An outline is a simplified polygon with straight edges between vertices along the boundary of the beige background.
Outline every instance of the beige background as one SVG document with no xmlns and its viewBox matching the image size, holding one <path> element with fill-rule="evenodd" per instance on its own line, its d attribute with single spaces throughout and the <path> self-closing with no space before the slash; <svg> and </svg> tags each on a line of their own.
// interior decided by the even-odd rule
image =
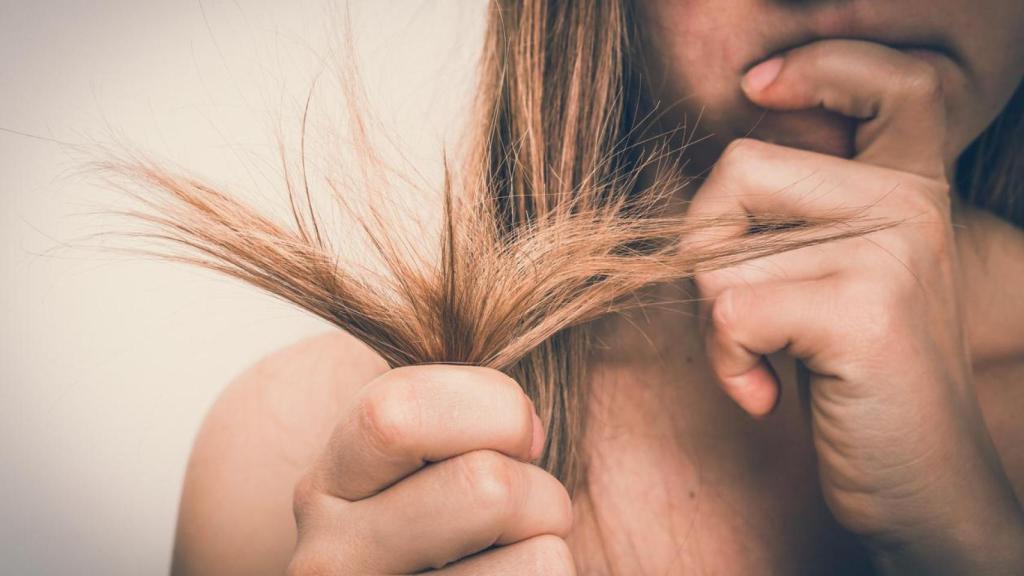
<svg viewBox="0 0 1024 576">
<path fill-rule="evenodd" d="M 327 0 L 198 0 L 0 0 L 0 271 L 4 283 L 0 293 L 0 552 L 4 574 L 159 574 L 167 571 L 182 475 L 194 433 L 220 388 L 257 357 L 301 337 L 327 329 L 326 325 L 238 283 L 186 267 L 101 253 L 82 240 L 90 233 L 117 228 L 119 220 L 89 212 L 117 204 L 113 195 L 78 177 L 75 148 L 53 143 L 50 138 L 78 145 L 108 141 L 115 134 L 147 150 L 230 184 L 239 194 L 254 193 L 249 184 L 275 165 L 271 127 L 276 109 L 292 115 L 331 45 Z M 353 25 L 368 91 L 380 117 L 394 128 L 413 161 L 433 169 L 442 139 L 460 119 L 480 40 L 483 1 L 385 2 L 352 2 Z M 271 197 L 280 189 L 265 184 L 261 194 Z"/>
</svg>

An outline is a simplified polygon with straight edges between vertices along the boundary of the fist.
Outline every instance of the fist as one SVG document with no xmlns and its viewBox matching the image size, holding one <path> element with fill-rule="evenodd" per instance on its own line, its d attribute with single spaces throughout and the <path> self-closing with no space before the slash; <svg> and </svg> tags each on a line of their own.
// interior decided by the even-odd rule
<svg viewBox="0 0 1024 576">
<path fill-rule="evenodd" d="M 449 576 L 479 574 L 575 575 L 573 558 L 564 539 L 572 526 L 573 512 L 567 491 L 555 478 L 533 463 L 540 455 L 545 435 L 532 403 L 515 381 L 498 371 L 482 367 L 436 364 L 404 367 L 388 371 L 362 389 L 336 427 L 320 458 L 296 486 L 293 505 L 298 528 L 298 544 L 289 568 L 290 576 L 333 574 L 396 574 L 427 573 Z"/>
</svg>

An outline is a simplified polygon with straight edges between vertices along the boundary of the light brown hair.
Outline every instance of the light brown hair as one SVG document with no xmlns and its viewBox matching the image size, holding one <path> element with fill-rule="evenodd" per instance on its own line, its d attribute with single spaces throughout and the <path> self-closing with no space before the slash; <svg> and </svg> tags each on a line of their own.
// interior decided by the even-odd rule
<svg viewBox="0 0 1024 576">
<path fill-rule="evenodd" d="M 339 258 L 338 230 L 325 223 L 318 207 L 318 194 L 355 215 L 353 188 L 331 179 L 311 184 L 303 162 L 286 176 L 292 221 L 278 221 L 203 181 L 140 156 L 105 161 L 101 168 L 143 204 L 132 216 L 150 224 L 145 237 L 170 243 L 150 250 L 164 257 L 187 261 L 237 277 L 314 313 L 361 339 L 393 367 L 428 362 L 468 363 L 496 368 L 515 378 L 534 401 L 548 434 L 541 464 L 574 492 L 587 477 L 580 443 L 584 428 L 591 343 L 589 321 L 642 304 L 642 288 L 773 253 L 869 232 L 892 223 L 868 222 L 851 213 L 827 219 L 794 221 L 769 215 L 749 221 L 756 232 L 730 242 L 697 246 L 685 242 L 692 230 L 731 222 L 697 220 L 662 210 L 688 183 L 682 176 L 678 134 L 652 132 L 660 108 L 647 100 L 631 2 L 557 2 L 553 0 L 495 0 L 490 7 L 470 147 L 459 170 L 446 168 L 441 234 L 435 251 L 423 252 L 420 239 L 395 234 L 392 215 L 375 205 L 356 218 L 385 272 Z M 1022 223 L 1024 211 L 1013 192 L 1020 186 L 1020 90 L 1002 115 L 962 156 L 960 172 L 968 200 Z M 393 173 L 373 151 L 357 112 L 353 132 L 364 161 L 363 191 L 381 201 L 388 197 L 374 173 Z"/>
</svg>

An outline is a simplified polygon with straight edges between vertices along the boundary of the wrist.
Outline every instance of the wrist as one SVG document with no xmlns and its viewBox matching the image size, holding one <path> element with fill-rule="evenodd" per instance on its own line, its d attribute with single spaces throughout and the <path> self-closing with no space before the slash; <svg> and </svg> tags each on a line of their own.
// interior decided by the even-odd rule
<svg viewBox="0 0 1024 576">
<path fill-rule="evenodd" d="M 1024 574 L 1024 514 L 978 412 L 950 419 L 966 426 L 945 442 L 940 463 L 934 462 L 919 474 L 926 480 L 885 507 L 890 513 L 883 525 L 888 528 L 865 537 L 865 542 L 881 574 Z"/>
<path fill-rule="evenodd" d="M 1019 521 L 1011 525 L 978 523 L 969 528 L 963 526 L 948 531 L 921 535 L 915 539 L 870 546 L 872 560 L 881 574 L 913 574 L 954 575 L 985 574 L 994 576 L 1024 574 L 1024 528 Z"/>
<path fill-rule="evenodd" d="M 960 513 L 950 513 L 944 520 L 925 527 L 890 535 L 884 539 L 869 539 L 866 543 L 874 564 L 881 574 L 891 575 L 904 574 L 959 575 L 963 574 L 1012 575 L 1024 574 L 1024 514 L 1012 495 L 1009 502 L 1004 502 L 995 509 L 984 510 L 982 506 L 958 506 L 961 502 L 951 501 L 950 510 L 961 507 Z"/>
</svg>

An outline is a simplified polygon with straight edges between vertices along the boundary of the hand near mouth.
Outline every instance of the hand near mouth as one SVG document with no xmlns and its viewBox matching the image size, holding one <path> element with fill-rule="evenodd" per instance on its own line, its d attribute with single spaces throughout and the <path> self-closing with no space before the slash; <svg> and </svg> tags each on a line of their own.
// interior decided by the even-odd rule
<svg viewBox="0 0 1024 576">
<path fill-rule="evenodd" d="M 862 236 L 764 257 L 694 277 L 704 303 L 706 352 L 723 390 L 743 409 L 758 418 L 770 413 L 779 400 L 780 383 L 764 355 L 786 350 L 810 370 L 810 411 L 823 493 L 837 520 L 864 540 L 881 570 L 894 573 L 963 574 L 1024 573 L 1024 517 L 989 438 L 973 389 L 971 355 L 965 335 L 963 282 L 951 218 L 950 176 L 953 159 L 948 150 L 940 64 L 873 42 L 831 39 L 803 45 L 749 70 L 742 87 L 752 101 L 768 109 L 797 110 L 818 106 L 857 119 L 855 156 L 849 159 L 747 139 L 732 141 L 692 200 L 688 213 L 703 218 L 742 214 L 784 214 L 795 218 L 833 216 L 855 210 L 857 215 L 897 223 L 891 227 Z M 713 240 L 729 242 L 748 232 L 744 227 L 723 231 L 716 227 Z"/>
<path fill-rule="evenodd" d="M 762 107 L 780 110 L 799 110 L 818 107 L 861 120 L 855 135 L 856 160 L 949 181 L 950 171 L 955 159 L 946 146 L 946 119 L 941 75 L 936 63 L 942 56 L 927 59 L 880 44 L 866 41 L 833 39 L 810 43 L 763 62 L 749 69 L 741 86 L 749 99 Z"/>
</svg>

